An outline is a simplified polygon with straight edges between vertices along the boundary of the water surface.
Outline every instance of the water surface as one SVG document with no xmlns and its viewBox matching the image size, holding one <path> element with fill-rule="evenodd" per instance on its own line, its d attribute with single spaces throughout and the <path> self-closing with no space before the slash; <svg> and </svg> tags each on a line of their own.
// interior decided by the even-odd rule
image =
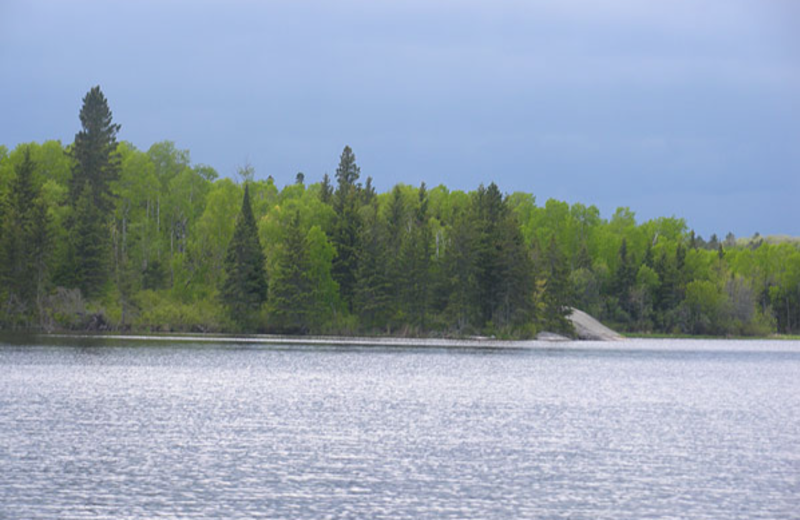
<svg viewBox="0 0 800 520">
<path fill-rule="evenodd" d="M 0 343 L 0 518 L 113 518 L 148 517 L 197 518 L 314 518 L 337 517 L 388 518 L 800 518 L 800 342 L 634 340 L 614 344 L 568 343 L 532 349 L 452 349 L 274 346 L 230 343 L 41 338 Z"/>
</svg>

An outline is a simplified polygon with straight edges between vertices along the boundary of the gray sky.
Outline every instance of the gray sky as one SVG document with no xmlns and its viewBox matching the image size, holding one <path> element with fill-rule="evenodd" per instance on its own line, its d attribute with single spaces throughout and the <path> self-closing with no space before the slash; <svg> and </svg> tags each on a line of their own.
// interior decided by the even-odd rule
<svg viewBox="0 0 800 520">
<path fill-rule="evenodd" d="M 504 192 L 531 191 L 541 205 L 549 198 L 597 205 L 607 218 L 617 206 L 630 206 L 640 221 L 659 216 L 683 216 L 700 234 L 800 234 L 800 3 L 791 0 L 539 1 L 406 0 L 268 1 L 77 1 L 1 0 L 0 11 L 0 145 L 54 139 L 71 142 L 79 128 L 78 113 L 83 95 L 94 85 L 100 84 L 122 129 L 119 137 L 145 150 L 155 141 L 170 140 L 191 151 L 193 162 L 209 164 L 226 176 L 248 161 L 261 179 L 271 174 L 281 186 L 301 170 L 312 183 L 334 172 L 343 145 L 352 145 L 364 176 L 371 175 L 381 191 L 399 182 L 466 189 L 495 180 Z"/>
</svg>

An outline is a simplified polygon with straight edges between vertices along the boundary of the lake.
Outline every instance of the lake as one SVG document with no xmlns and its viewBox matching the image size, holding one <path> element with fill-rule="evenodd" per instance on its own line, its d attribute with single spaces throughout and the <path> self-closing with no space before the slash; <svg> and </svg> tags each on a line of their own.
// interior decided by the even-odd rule
<svg viewBox="0 0 800 520">
<path fill-rule="evenodd" d="M 617 343 L 563 343 L 520 349 L 289 346 L 189 341 L 42 337 L 0 340 L 0 518 L 497 518 L 800 518 L 800 341 L 631 340 Z"/>
</svg>

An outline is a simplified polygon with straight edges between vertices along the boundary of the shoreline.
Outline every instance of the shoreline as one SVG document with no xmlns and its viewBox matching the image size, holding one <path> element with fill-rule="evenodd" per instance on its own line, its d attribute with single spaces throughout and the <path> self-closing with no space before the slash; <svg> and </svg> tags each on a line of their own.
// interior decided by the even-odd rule
<svg viewBox="0 0 800 520">
<path fill-rule="evenodd" d="M 507 340 L 487 338 L 464 338 L 458 339 L 345 336 L 294 336 L 259 334 L 249 335 L 239 335 L 196 333 L 122 334 L 89 333 L 35 333 L 18 335 L 19 339 L 32 337 L 57 340 L 101 340 L 138 342 L 144 346 L 148 343 L 209 344 L 220 344 L 234 346 L 308 348 L 399 350 L 408 349 L 433 350 L 538 351 L 657 351 L 678 353 L 696 351 L 696 343 L 703 342 L 702 350 L 741 351 L 756 351 L 797 352 L 797 348 L 785 349 L 777 346 L 782 344 L 786 347 L 800 342 L 800 338 L 731 338 L 717 337 L 713 338 L 671 337 L 629 337 L 622 341 L 608 341 L 572 339 L 566 341 L 540 340 Z M 752 347 L 759 343 L 771 345 L 765 349 Z M 0 332 L 0 341 L 7 335 Z"/>
</svg>

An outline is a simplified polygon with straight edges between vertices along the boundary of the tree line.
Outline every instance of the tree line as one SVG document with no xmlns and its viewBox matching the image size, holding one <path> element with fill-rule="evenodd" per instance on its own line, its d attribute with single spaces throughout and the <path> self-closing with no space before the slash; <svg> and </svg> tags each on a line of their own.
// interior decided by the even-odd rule
<svg viewBox="0 0 800 520">
<path fill-rule="evenodd" d="M 192 163 L 188 152 L 165 140 L 143 151 L 116 139 L 119 129 L 99 86 L 86 93 L 79 115 L 81 128 L 70 145 L 52 141 L 0 148 L 0 323 L 4 329 L 113 329 L 117 330 L 474 335 L 529 337 L 542 330 L 570 333 L 569 308 L 575 306 L 620 329 L 630 331 L 722 335 L 753 335 L 800 332 L 800 247 L 797 242 L 776 243 L 697 237 L 681 218 L 660 218 L 638 223 L 629 209 L 620 207 L 608 220 L 594 207 L 549 200 L 541 207 L 530 193 L 503 194 L 494 182 L 470 192 L 399 184 L 386 193 L 377 193 L 370 177 L 363 179 L 353 151 L 345 146 L 334 175 L 309 185 L 301 172 L 293 183 L 279 189 L 272 178 L 256 181 L 251 167 L 240 168 L 240 181 L 220 177 L 213 168 Z"/>
</svg>

